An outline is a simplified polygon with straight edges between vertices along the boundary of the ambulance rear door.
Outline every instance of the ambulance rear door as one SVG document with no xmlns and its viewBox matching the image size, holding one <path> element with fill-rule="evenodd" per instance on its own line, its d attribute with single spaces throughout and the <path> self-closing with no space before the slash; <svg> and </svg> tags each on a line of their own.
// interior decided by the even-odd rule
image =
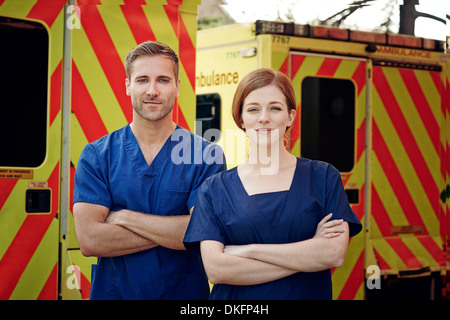
<svg viewBox="0 0 450 320">
<path fill-rule="evenodd" d="M 294 155 L 315 160 L 325 161 L 330 163 L 340 171 L 344 186 L 350 203 L 358 218 L 364 223 L 366 183 L 366 138 L 367 82 L 370 64 L 366 59 L 332 55 L 308 53 L 291 51 L 289 61 L 288 72 L 293 84 L 299 104 L 298 117 L 290 133 L 289 146 Z M 364 232 L 351 239 L 343 268 L 333 269 L 333 299 L 362 299 L 364 291 L 364 272 L 363 268 L 364 254 Z"/>
</svg>

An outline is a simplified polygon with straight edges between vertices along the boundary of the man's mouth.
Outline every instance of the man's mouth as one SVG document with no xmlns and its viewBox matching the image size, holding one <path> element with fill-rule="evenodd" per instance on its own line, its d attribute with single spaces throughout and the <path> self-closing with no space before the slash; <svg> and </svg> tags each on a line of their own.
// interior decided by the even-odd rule
<svg viewBox="0 0 450 320">
<path fill-rule="evenodd" d="M 163 102 L 156 100 L 143 100 L 143 103 L 151 105 L 161 104 Z"/>
</svg>

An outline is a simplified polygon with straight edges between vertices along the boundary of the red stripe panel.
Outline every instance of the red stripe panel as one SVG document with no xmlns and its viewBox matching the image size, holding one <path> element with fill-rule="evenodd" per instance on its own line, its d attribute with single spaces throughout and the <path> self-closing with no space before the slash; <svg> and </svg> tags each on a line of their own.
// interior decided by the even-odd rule
<svg viewBox="0 0 450 320">
<path fill-rule="evenodd" d="M 283 73 L 288 76 L 289 76 L 289 72 L 288 68 L 289 62 L 289 56 L 287 56 L 285 60 L 283 62 L 280 68 L 279 67 L 279 71 Z M 291 78 L 292 80 L 292 77 Z"/>
<path fill-rule="evenodd" d="M 190 131 L 190 128 L 184 116 L 178 103 L 176 103 L 174 107 L 174 111 L 177 111 L 173 113 L 173 115 L 174 121 L 182 127 L 189 131 Z"/>
<path fill-rule="evenodd" d="M 443 115 L 445 115 L 445 110 L 446 106 L 445 101 L 445 96 L 446 92 L 443 81 L 442 82 L 441 73 L 439 72 L 430 72 L 430 75 L 434 83 L 440 94 L 441 98 L 441 110 Z"/>
<path fill-rule="evenodd" d="M 121 9 L 128 24 L 137 44 L 141 43 L 148 40 L 156 40 L 155 36 L 149 24 L 145 14 L 141 6 L 137 5 L 121 5 Z M 128 0 L 127 4 L 130 2 Z"/>
<path fill-rule="evenodd" d="M 102 5 L 101 0 L 78 0 L 78 5 Z"/>
<path fill-rule="evenodd" d="M 446 102 L 447 107 L 447 111 L 450 112 L 450 84 L 448 80 L 446 80 L 446 98 L 447 104 Z"/>
<path fill-rule="evenodd" d="M 417 238 L 431 255 L 432 255 L 433 259 L 437 262 L 439 266 L 445 266 L 445 257 L 443 248 L 440 248 L 436 243 L 431 237 L 417 237 Z"/>
<path fill-rule="evenodd" d="M 300 101 L 297 107 L 297 114 L 294 120 L 294 123 L 290 132 L 290 148 L 292 148 L 300 136 L 300 112 L 301 114 L 300 105 Z M 291 77 L 290 75 L 291 81 L 297 75 L 298 71 L 306 58 L 306 55 L 291 55 L 290 63 L 291 71 Z M 288 75 L 288 66 L 289 56 L 283 63 L 280 69 L 280 71 Z"/>
<path fill-rule="evenodd" d="M 438 214 L 438 209 L 439 203 L 436 196 L 440 193 L 420 150 L 414 137 L 405 119 L 397 101 L 391 89 L 381 68 L 382 67 L 374 67 L 374 76 L 373 81 L 377 91 L 382 94 L 379 95 L 387 112 L 408 155 L 410 161 L 413 166 L 427 196 L 436 215 Z"/>
<path fill-rule="evenodd" d="M 366 185 L 365 184 L 362 184 L 361 188 L 360 186 L 360 201 L 358 204 L 354 204 L 350 206 L 358 218 L 359 220 L 363 222 L 364 216 L 364 212 L 365 194 L 365 189 Z"/>
<path fill-rule="evenodd" d="M 163 6 L 167 16 L 177 37 L 178 39 L 179 37 L 179 14 L 178 9 L 179 9 L 177 5 L 165 5 Z"/>
<path fill-rule="evenodd" d="M 424 225 L 424 231 L 427 235 L 428 232 L 421 217 L 407 188 L 392 156 L 383 138 L 375 120 L 374 119 L 372 132 L 373 136 L 373 148 L 377 156 L 385 174 L 389 182 L 402 209 L 404 214 L 410 225 Z"/>
<path fill-rule="evenodd" d="M 341 59 L 327 58 L 325 58 L 318 71 L 316 75 L 319 76 L 333 76 L 342 61 Z"/>
<path fill-rule="evenodd" d="M 49 227 L 58 210 L 58 204 L 59 194 L 58 190 L 59 180 L 59 163 L 53 171 L 48 181 L 49 186 L 52 190 L 52 209 L 50 214 L 39 214 L 27 215 L 22 225 L 15 236 L 13 240 L 0 261 L 0 300 L 4 300 L 9 299 L 25 269 Z M 56 237 L 55 241 L 59 240 Z"/>
<path fill-rule="evenodd" d="M 117 51 L 106 27 L 100 15 L 96 6 L 92 5 L 85 5 L 80 7 L 81 20 L 83 27 L 106 77 L 117 99 L 128 122 L 132 122 L 132 110 L 129 98 L 126 94 L 123 80 L 126 76 L 124 65 Z"/>
<path fill-rule="evenodd" d="M 364 252 L 362 251 L 351 272 L 347 280 L 338 297 L 339 300 L 351 300 L 355 299 L 357 293 L 360 288 L 362 283 L 364 283 Z"/>
<path fill-rule="evenodd" d="M 88 142 L 94 141 L 107 134 L 107 131 L 93 101 L 92 100 L 88 91 L 74 62 L 72 63 L 72 82 L 73 86 L 72 103 L 72 109 L 79 122 Z"/>
<path fill-rule="evenodd" d="M 306 58 L 306 56 L 302 55 L 292 55 L 291 62 L 291 79 L 294 79 L 298 71 Z"/>
<path fill-rule="evenodd" d="M 75 182 L 75 177 L 74 179 L 76 169 L 75 168 L 72 162 L 70 164 L 70 199 L 69 208 L 71 213 L 73 213 L 73 194 Z"/>
<path fill-rule="evenodd" d="M 427 100 L 419 83 L 413 70 L 409 69 L 405 69 L 399 68 L 399 72 L 405 84 L 412 99 L 421 118 L 436 151 L 438 155 L 440 151 L 440 128 L 438 123 L 431 110 L 431 108 Z"/>
<path fill-rule="evenodd" d="M 290 134 L 290 148 L 292 149 L 297 140 L 299 139 L 300 135 L 300 119 L 300 105 L 298 105 L 297 108 L 297 114 L 294 120 L 294 122 L 289 134 Z"/>
<path fill-rule="evenodd" d="M 191 38 L 185 25 L 183 19 L 181 19 L 181 15 L 177 15 L 179 16 L 179 52 L 180 60 L 182 63 L 185 71 L 188 77 L 192 88 L 195 89 L 195 77 L 196 55 L 196 50 Z"/>
<path fill-rule="evenodd" d="M 81 281 L 80 287 L 81 295 L 82 299 L 89 299 L 90 295 L 91 284 L 84 274 L 80 272 L 80 283 Z"/>
<path fill-rule="evenodd" d="M 59 14 L 64 7 L 68 0 L 38 0 L 30 11 L 27 16 L 28 18 L 41 20 L 45 22 L 49 27 L 51 27 Z"/>
<path fill-rule="evenodd" d="M 3 207 L 3 206 L 5 203 L 16 184 L 18 180 L 19 179 L 0 179 L 0 211 Z"/>
<path fill-rule="evenodd" d="M 356 138 L 357 143 L 356 148 L 356 162 L 359 162 L 360 158 L 365 150 L 365 141 L 366 119 L 364 119 L 360 126 L 357 130 Z"/>
<path fill-rule="evenodd" d="M 146 5 L 146 1 L 144 0 L 124 0 L 125 5 Z"/>
<path fill-rule="evenodd" d="M 403 261 L 408 268 L 420 268 L 423 266 L 422 265 L 411 250 L 405 245 L 401 238 L 385 238 L 388 243 L 394 250 Z"/>
<path fill-rule="evenodd" d="M 61 99 L 62 77 L 62 62 L 60 62 L 54 72 L 51 78 L 50 104 L 50 124 L 51 126 L 55 118 L 59 112 L 61 108 Z"/>
<path fill-rule="evenodd" d="M 377 251 L 378 250 L 374 249 L 375 256 L 379 267 L 380 267 L 381 270 L 389 270 L 393 269 L 391 267 L 382 257 Z"/>
<path fill-rule="evenodd" d="M 46 282 L 37 299 L 38 300 L 56 300 L 57 296 L 57 277 L 58 279 L 57 270 L 57 266 L 58 264 L 56 263 L 49 277 Z"/>
<path fill-rule="evenodd" d="M 384 206 L 374 185 L 372 185 L 372 205 L 371 203 L 372 216 L 376 222 L 379 229 L 381 233 L 384 237 L 391 236 L 390 227 L 392 226 L 392 222 Z"/>
<path fill-rule="evenodd" d="M 361 61 L 358 65 L 353 75 L 352 74 L 352 78 L 355 82 L 357 86 L 357 96 L 359 96 L 366 83 L 366 63 Z"/>
</svg>

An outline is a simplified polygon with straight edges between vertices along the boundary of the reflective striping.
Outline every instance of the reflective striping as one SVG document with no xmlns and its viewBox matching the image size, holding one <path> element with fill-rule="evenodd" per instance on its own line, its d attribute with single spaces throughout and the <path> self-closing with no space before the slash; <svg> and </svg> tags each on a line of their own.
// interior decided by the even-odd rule
<svg viewBox="0 0 450 320">
<path fill-rule="evenodd" d="M 50 97 L 50 110 L 49 121 L 50 127 L 53 123 L 53 122 L 59 113 L 61 108 L 62 84 L 62 62 L 60 62 L 57 67 L 53 73 L 51 77 L 51 92 L 53 93 Z"/>
<path fill-rule="evenodd" d="M 432 201 L 437 189 L 436 183 L 432 176 L 421 151 L 401 110 L 396 98 L 394 96 L 391 88 L 387 82 L 383 72 L 376 67 L 374 69 L 374 85 L 383 104 L 382 108 L 387 112 L 389 118 L 393 125 L 396 132 L 396 136 L 400 139 L 402 147 L 406 152 L 404 159 L 400 163 L 410 162 L 414 169 L 413 172 L 416 174 L 428 198 Z M 420 214 L 414 210 L 408 214 L 411 218 L 417 222 L 421 222 Z M 396 148 L 391 152 L 404 156 L 399 152 L 400 148 Z M 402 180 L 399 184 L 404 182 L 400 175 L 396 175 L 396 179 Z M 392 135 L 388 139 L 387 135 L 383 140 L 392 141 Z M 402 188 L 402 192 L 407 192 L 406 186 Z M 378 146 L 374 142 L 374 147 L 375 153 Z M 386 126 L 386 121 L 383 121 L 381 125 Z M 396 174 L 396 169 L 392 170 Z M 374 116 L 376 111 L 374 107 Z M 390 183 L 396 183 L 394 180 Z M 392 160 L 393 164 L 396 161 Z M 375 123 L 377 122 L 375 117 Z M 435 201 L 432 205 L 435 205 Z"/>
<path fill-rule="evenodd" d="M 90 96 L 78 70 L 77 66 L 73 62 L 72 67 L 72 83 L 74 88 L 76 88 L 76 94 L 72 94 L 72 110 L 79 122 L 88 141 L 88 142 L 92 142 L 100 138 L 108 133 L 106 129 L 95 105 Z"/>
<path fill-rule="evenodd" d="M 63 9 L 67 2 L 66 0 L 51 0 L 50 6 L 48 0 L 38 0 L 31 9 L 28 14 L 26 18 L 36 19 L 40 20 L 46 23 L 50 27 L 52 26 L 57 17 Z"/>
<path fill-rule="evenodd" d="M 80 8 L 81 12 L 83 29 L 86 34 L 105 75 L 113 91 L 115 96 L 118 101 L 124 115 L 128 122 L 132 122 L 132 108 L 130 108 L 130 100 L 126 93 L 124 85 L 125 71 L 123 63 L 118 54 L 112 41 L 108 31 L 100 15 L 96 6 L 90 5 L 85 5 Z M 74 91 L 78 88 L 74 87 Z"/>
<path fill-rule="evenodd" d="M 57 291 L 58 273 L 57 265 L 56 263 L 54 267 L 52 270 L 50 275 L 42 289 L 37 298 L 37 300 L 51 300 L 56 299 L 57 295 Z"/>
<path fill-rule="evenodd" d="M 136 44 L 146 41 L 151 40 L 157 40 L 147 20 L 144 12 L 141 6 L 137 6 L 133 5 L 134 6 L 121 6 L 121 9 L 128 25 L 132 33 L 135 40 Z"/>
<path fill-rule="evenodd" d="M 310 76 L 317 77 L 327 77 L 352 80 L 355 86 L 356 94 L 355 109 L 355 164 L 351 173 L 342 174 L 343 185 L 358 186 L 360 198 L 359 203 L 351 206 L 360 220 L 364 220 L 364 204 L 365 200 L 364 193 L 365 188 L 364 177 L 365 132 L 366 124 L 365 115 L 366 89 L 366 62 L 356 59 L 349 60 L 344 57 L 334 57 L 303 53 L 292 53 L 281 63 L 280 71 L 287 73 L 292 80 L 298 101 L 301 101 L 301 83 L 303 79 Z M 332 270 L 333 287 L 333 297 L 339 299 L 362 299 L 364 295 L 364 233 L 350 239 L 346 259 L 342 268 Z M 301 104 L 298 108 L 298 115 L 290 134 L 290 142 L 291 152 L 300 154 L 299 142 L 300 132 Z"/>
<path fill-rule="evenodd" d="M 319 69 L 316 73 L 316 76 L 333 76 L 338 68 L 342 61 L 341 59 L 327 58 L 325 58 L 321 64 Z"/>
<path fill-rule="evenodd" d="M 374 66 L 373 71 L 373 103 L 372 142 L 373 151 L 372 164 L 372 190 L 370 242 L 373 248 L 377 262 L 383 273 L 397 274 L 402 271 L 419 269 L 428 267 L 438 272 L 445 264 L 439 225 L 442 208 L 437 198 L 443 179 L 442 160 L 442 105 L 441 100 L 442 88 L 439 73 L 432 71 L 382 67 Z M 424 232 L 417 234 L 392 234 L 391 228 L 393 226 L 424 226 Z"/>
<path fill-rule="evenodd" d="M 13 240 L 0 260 L 0 273 L 2 276 L 0 279 L 0 300 L 9 299 L 12 293 L 20 279 L 31 258 L 32 258 L 42 239 L 45 235 L 58 210 L 58 188 L 59 166 L 56 167 L 48 180 L 49 186 L 55 194 L 52 195 L 52 212 L 48 214 L 27 215 L 19 230 L 16 232 Z M 53 253 L 49 252 L 46 254 L 50 258 Z M 53 255 L 57 255 L 57 250 Z"/>
<path fill-rule="evenodd" d="M 392 188 L 393 192 L 400 205 L 402 210 L 395 212 L 408 212 L 408 216 L 406 218 L 409 225 L 424 225 L 424 223 L 405 184 L 392 156 L 381 134 L 377 124 L 374 120 L 373 127 L 373 145 L 374 151 L 378 158 L 380 164 L 389 183 Z M 372 212 L 372 216 L 376 217 L 376 212 Z M 425 227 L 425 233 L 428 233 L 426 225 Z M 373 178 L 374 180 L 377 178 L 375 174 Z"/>
</svg>

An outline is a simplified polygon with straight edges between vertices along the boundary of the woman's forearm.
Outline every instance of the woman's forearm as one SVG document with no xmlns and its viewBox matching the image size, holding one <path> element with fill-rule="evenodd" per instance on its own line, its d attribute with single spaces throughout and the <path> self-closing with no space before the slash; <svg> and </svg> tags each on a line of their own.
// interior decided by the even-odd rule
<svg viewBox="0 0 450 320">
<path fill-rule="evenodd" d="M 202 241 L 201 246 L 202 257 L 207 275 L 210 282 L 214 284 L 219 284 L 221 283 L 235 285 L 252 285 L 264 283 L 280 279 L 296 273 L 296 271 L 254 259 L 241 257 L 236 255 L 224 253 L 224 245 L 215 241 Z"/>
<path fill-rule="evenodd" d="M 231 246 L 225 248 L 225 252 L 230 254 L 253 259 L 286 268 L 302 272 L 316 272 L 331 268 L 340 267 L 344 260 L 348 243 L 348 224 L 344 223 L 345 231 L 338 236 L 329 239 L 321 237 L 293 243 L 281 244 L 253 244 L 242 246 Z"/>
</svg>

